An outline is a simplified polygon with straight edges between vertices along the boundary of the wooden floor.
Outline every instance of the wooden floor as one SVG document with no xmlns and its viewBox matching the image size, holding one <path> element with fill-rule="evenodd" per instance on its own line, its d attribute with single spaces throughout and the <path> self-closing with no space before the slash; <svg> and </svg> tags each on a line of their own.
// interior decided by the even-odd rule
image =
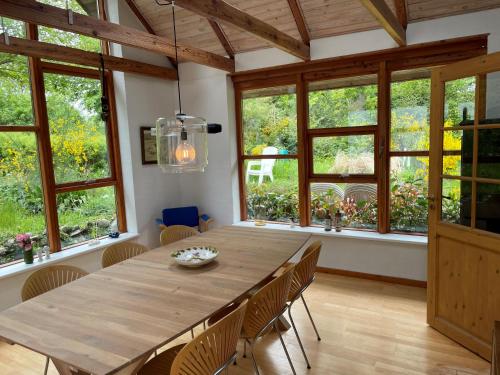
<svg viewBox="0 0 500 375">
<path fill-rule="evenodd" d="M 470 375 L 475 374 L 488 375 L 490 367 L 488 363 L 440 334 L 426 325 L 426 298 L 424 289 L 324 274 L 320 274 L 305 295 L 322 336 L 322 342 L 317 342 L 302 305 L 298 302 L 295 311 L 296 321 L 313 367 L 308 372 L 292 330 L 288 331 L 284 337 L 295 364 L 298 374 L 343 374 L 347 375 L 380 374 L 395 374 Z M 44 358 L 23 348 L 0 343 L 0 375 L 20 375 L 43 374 Z M 292 374 L 277 336 L 273 333 L 262 339 L 256 346 L 256 356 L 263 374 Z M 237 366 L 230 367 L 230 375 L 253 374 L 250 358 L 240 358 Z M 51 365 L 49 374 L 56 375 L 55 368 Z"/>
</svg>

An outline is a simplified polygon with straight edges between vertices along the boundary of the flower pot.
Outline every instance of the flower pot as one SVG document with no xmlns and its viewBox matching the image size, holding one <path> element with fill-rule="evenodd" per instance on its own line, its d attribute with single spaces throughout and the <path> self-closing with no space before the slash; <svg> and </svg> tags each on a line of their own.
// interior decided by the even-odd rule
<svg viewBox="0 0 500 375">
<path fill-rule="evenodd" d="M 33 262 L 33 250 L 28 250 L 30 251 L 23 251 L 24 257 L 24 262 L 27 264 L 32 264 Z"/>
</svg>

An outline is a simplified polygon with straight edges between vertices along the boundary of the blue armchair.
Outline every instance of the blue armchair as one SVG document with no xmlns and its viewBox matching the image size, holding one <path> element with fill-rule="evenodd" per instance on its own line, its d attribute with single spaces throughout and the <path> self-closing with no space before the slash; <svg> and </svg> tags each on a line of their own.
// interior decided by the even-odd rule
<svg viewBox="0 0 500 375">
<path fill-rule="evenodd" d="M 159 224 L 161 229 L 165 229 L 163 228 L 174 225 L 183 225 L 196 228 L 201 232 L 205 232 L 209 229 L 209 225 L 214 220 L 207 215 L 199 215 L 198 208 L 195 206 L 187 206 L 189 207 L 167 208 L 162 211 L 162 219 L 157 219 L 157 223 Z"/>
</svg>

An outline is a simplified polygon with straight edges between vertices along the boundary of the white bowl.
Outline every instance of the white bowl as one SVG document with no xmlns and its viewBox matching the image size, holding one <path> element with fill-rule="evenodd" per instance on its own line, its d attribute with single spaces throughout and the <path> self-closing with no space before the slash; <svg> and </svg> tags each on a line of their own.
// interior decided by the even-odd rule
<svg viewBox="0 0 500 375">
<path fill-rule="evenodd" d="M 215 260 L 220 253 L 214 247 L 210 246 L 196 246 L 190 248 L 178 250 L 172 253 L 171 255 L 178 264 L 183 266 L 190 267 L 199 267 L 209 263 Z"/>
</svg>

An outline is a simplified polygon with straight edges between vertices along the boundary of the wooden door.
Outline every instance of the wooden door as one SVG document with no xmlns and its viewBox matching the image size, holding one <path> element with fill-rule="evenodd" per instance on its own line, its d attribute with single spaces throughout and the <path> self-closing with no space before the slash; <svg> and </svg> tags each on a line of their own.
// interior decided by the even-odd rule
<svg viewBox="0 0 500 375">
<path fill-rule="evenodd" d="M 431 134 L 429 212 L 428 301 L 428 324 L 486 359 L 491 359 L 492 332 L 495 319 L 500 321 L 500 52 L 434 69 L 432 77 Z"/>
</svg>

